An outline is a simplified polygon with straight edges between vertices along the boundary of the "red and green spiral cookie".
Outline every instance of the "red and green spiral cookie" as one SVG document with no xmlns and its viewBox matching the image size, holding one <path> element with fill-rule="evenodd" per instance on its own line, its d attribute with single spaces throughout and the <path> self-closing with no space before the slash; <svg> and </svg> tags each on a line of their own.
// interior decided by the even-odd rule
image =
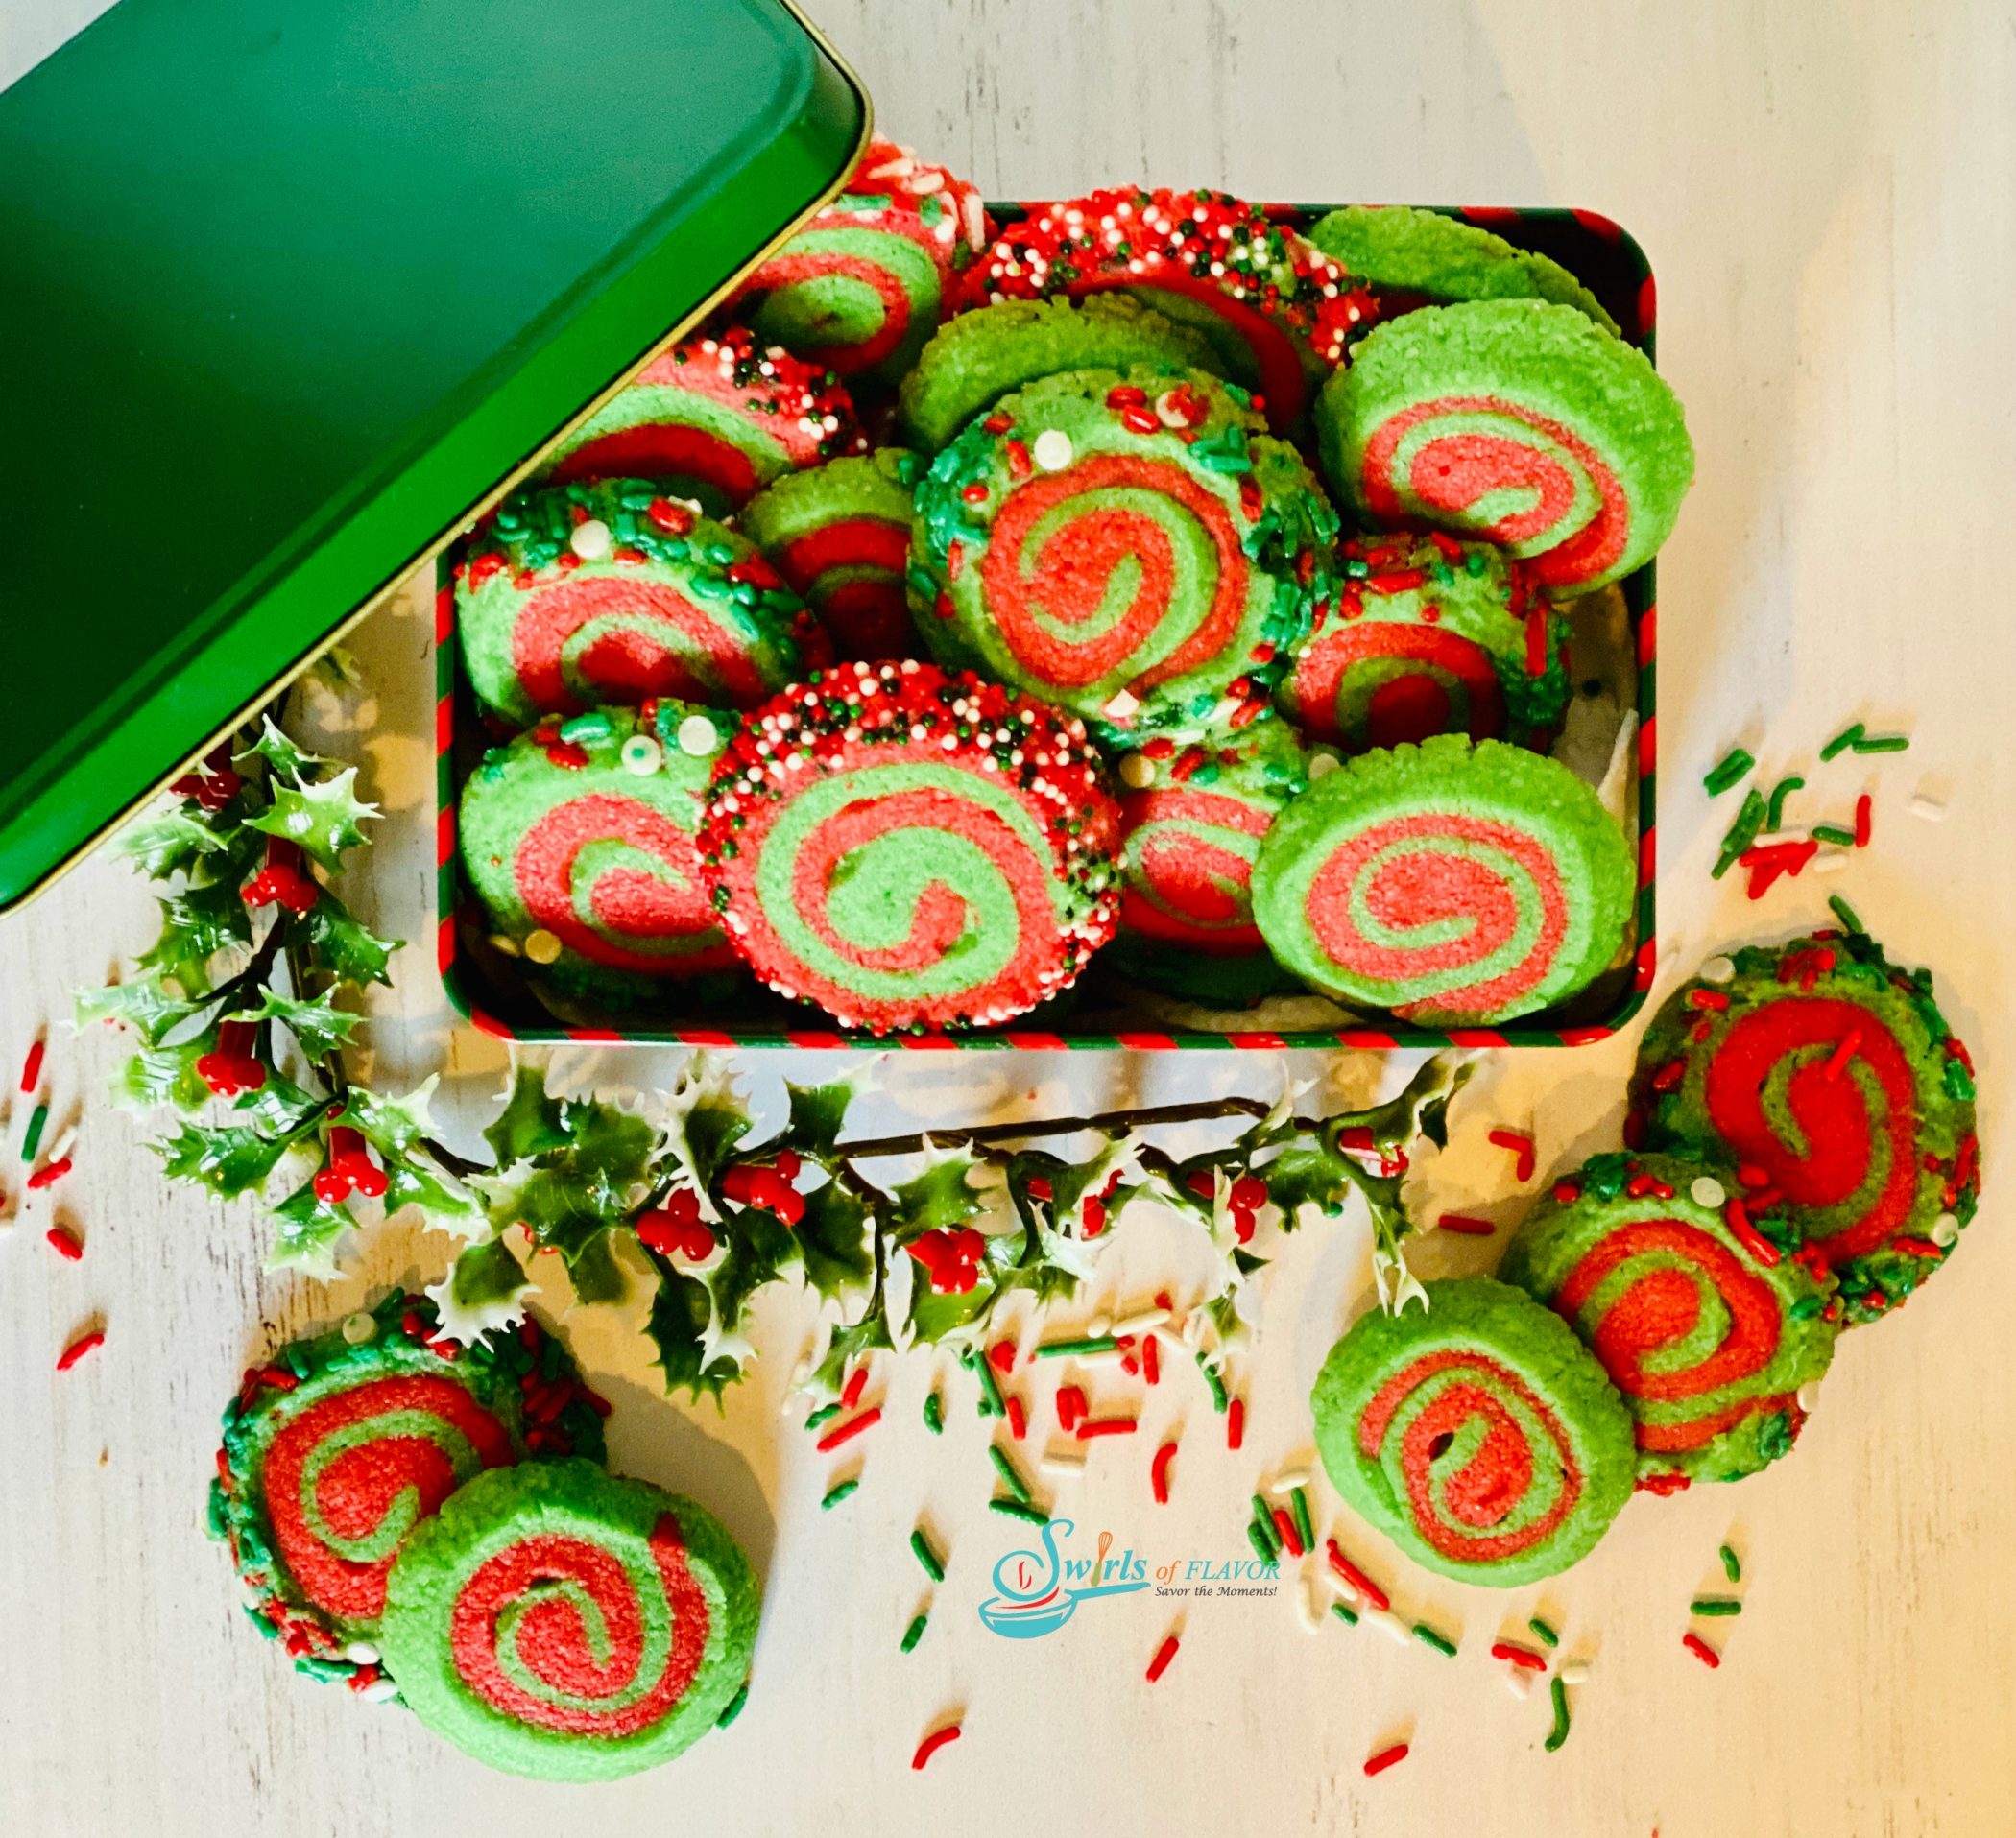
<svg viewBox="0 0 2016 1838">
<path fill-rule="evenodd" d="M 1728 1164 L 1692 1156 L 1601 1155 L 1559 1182 L 1520 1227 L 1498 1274 L 1555 1309 L 1596 1355 L 1634 1416 L 1639 1484 L 1663 1492 L 1694 1481 L 1730 1481 L 1757 1471 L 1788 1451 L 1806 1418 L 1800 1388 L 1818 1382 L 1830 1365 L 1838 1327 L 1825 1313 L 1834 1282 L 1788 1255 L 1742 1208 L 1740 1184 Z"/>
<path fill-rule="evenodd" d="M 975 291 L 995 302 L 1124 290 L 1171 320 L 1193 327 L 1212 343 L 1227 374 L 1262 395 L 1269 419 L 1278 431 L 1302 422 L 1314 391 L 1377 311 L 1371 298 L 1336 262 L 1254 206 L 1222 193 L 1116 188 L 1039 208 L 998 234 L 976 275 Z"/>
<path fill-rule="evenodd" d="M 1382 320 L 1427 305 L 1497 298 L 1536 298 L 1572 307 L 1614 337 L 1620 332 L 1617 322 L 1593 293 L 1563 266 L 1543 254 L 1520 248 L 1484 227 L 1445 212 L 1403 205 L 1380 206 L 1352 205 L 1329 213 L 1308 231 L 1308 240 L 1356 276 L 1375 297 Z"/>
<path fill-rule="evenodd" d="M 708 778 L 739 718 L 662 698 L 638 710 L 598 709 L 564 721 L 554 717 L 487 754 L 464 786 L 458 820 L 464 870 L 492 926 L 492 942 L 528 959 L 534 983 L 609 1010 L 652 1000 L 737 970 L 739 961 L 717 925 L 701 875 L 695 840 Z"/>
<path fill-rule="evenodd" d="M 1224 739 L 1184 746 L 1158 740 L 1118 762 L 1124 868 L 1115 965 L 1142 984 L 1181 996 L 1232 1007 L 1292 984 L 1275 964 L 1252 918 L 1251 872 L 1261 841 L 1282 808 L 1308 784 L 1309 761 L 1291 729 L 1276 716 L 1263 715 Z"/>
<path fill-rule="evenodd" d="M 749 502 L 737 524 L 817 615 L 838 658 L 875 661 L 918 655 L 919 643 L 908 606 L 905 576 L 912 528 L 912 494 L 923 465 L 917 454 L 887 447 L 866 457 L 836 460 L 815 470 L 781 478 Z"/>
<path fill-rule="evenodd" d="M 1348 760 L 1289 803 L 1262 843 L 1253 874 L 1255 918 L 1278 960 L 1312 986 L 1350 1005 L 1381 1009 L 1432 1025 L 1489 1025 L 1563 1001 L 1587 986 L 1614 959 L 1625 937 L 1636 884 L 1623 833 L 1590 787 L 1557 760 L 1502 743 L 1445 735 Z"/>
<path fill-rule="evenodd" d="M 537 489 L 512 496 L 471 541 L 455 566 L 458 636 L 470 683 L 481 701 L 514 726 L 528 726 L 543 714 L 573 715 L 596 704 L 632 704 L 667 695 L 718 707 L 750 708 L 827 657 L 824 636 L 809 612 L 749 541 L 636 479 Z"/>
<path fill-rule="evenodd" d="M 1567 661 L 1567 621 L 1546 601 L 1528 565 L 1485 543 L 1464 542 L 1439 532 L 1351 539 L 1341 549 L 1341 586 L 1334 602 L 1318 606 L 1312 631 L 1277 691 L 1277 704 L 1308 737 L 1354 752 L 1395 746 L 1445 732 L 1545 746 L 1572 695 Z"/>
<path fill-rule="evenodd" d="M 1238 388 L 1202 374 L 1139 367 L 1125 371 L 1082 370 L 1045 378 L 1005 396 L 941 452 L 918 489 L 911 581 L 921 631 L 940 660 L 978 670 L 1093 722 L 1116 744 L 1158 731 L 1196 735 L 1264 701 L 1322 599 L 1332 594 L 1335 515 L 1293 448 L 1265 435 Z"/>
<path fill-rule="evenodd" d="M 268 1636 L 281 1639 L 300 1670 L 370 1691 L 382 1678 L 375 1643 L 393 1563 L 415 1530 L 459 1487 L 484 1469 L 511 1466 L 528 1456 L 602 1455 L 601 1402 L 588 1391 L 563 1349 L 531 1322 L 463 1346 L 434 1338 L 435 1308 L 427 1299 L 396 1291 L 372 1310 L 353 1314 L 336 1330 L 291 1344 L 250 1372 L 227 1411 L 209 1508 L 212 1534 L 226 1540 L 248 1591 L 247 1611 Z"/>
<path fill-rule="evenodd" d="M 662 353 L 555 448 L 546 472 L 554 480 L 643 479 L 670 496 L 690 499 L 710 516 L 731 515 L 763 486 L 784 474 L 866 449 L 850 395 L 828 369 L 803 360 L 736 325 L 684 342 Z"/>
<path fill-rule="evenodd" d="M 1646 1147 L 1718 1155 L 1735 1166 L 1741 1204 L 1752 1215 L 1771 1211 L 1787 1220 L 1802 1257 L 1834 1272 L 1846 1322 L 1869 1322 L 1907 1299 L 1947 1257 L 1979 1205 L 1980 1172 L 1972 1061 L 1938 1007 L 1930 971 L 1895 967 L 1867 934 L 1821 932 L 1776 947 L 1747 947 L 1706 964 L 1667 1001 L 1643 1038 L 1631 1089 L 1632 1130 Z"/>
<path fill-rule="evenodd" d="M 406 1703 L 426 1726 L 475 1758 L 502 1771 L 555 1780 L 612 1779 L 670 1761 L 712 1727 L 748 1677 L 759 1612 L 758 1584 L 746 1558 L 722 1524 L 695 1503 L 639 1481 L 612 1476 L 589 1461 L 564 1461 L 484 1474 L 464 1488 L 408 1542 L 394 1570 L 381 1633 L 385 1661 Z"/>
<path fill-rule="evenodd" d="M 870 144 L 844 191 L 754 273 L 730 306 L 763 337 L 844 376 L 864 372 L 892 383 L 908 370 L 935 328 L 963 303 L 973 266 L 993 230 L 976 189 L 946 169 L 918 159 L 909 150 L 879 139 Z"/>
<path fill-rule="evenodd" d="M 1423 1565 L 1463 1581 L 1512 1587 L 1564 1571 L 1593 1549 L 1633 1491 L 1634 1454 L 1631 1415 L 1602 1368 L 1559 1317 L 1520 1289 L 1486 1277 L 1426 1282 L 1427 1310 L 1367 1313 L 1332 1349 L 1316 1379 L 1312 1399 L 1316 1440 L 1326 1469 L 1344 1500 Z"/>
<path fill-rule="evenodd" d="M 837 666 L 768 704 L 732 743 L 715 769 L 699 847 L 719 919 L 738 950 L 768 986 L 876 1034 L 993 1025 L 1020 1014 L 1074 982 L 1092 953 L 1113 936 L 1117 903 L 1118 814 L 1099 760 L 1081 726 L 994 683 L 910 662 Z"/>
<path fill-rule="evenodd" d="M 1644 354 L 1599 328 L 1575 308 L 1535 300 L 1490 300 L 1416 311 L 1379 326 L 1325 387 L 1314 414 L 1326 477 L 1355 511 L 1378 527 L 1428 526 L 1489 540 L 1528 561 L 1543 587 L 1556 596 L 1582 593 L 1619 579 L 1649 561 L 1670 532 L 1692 475 L 1693 454 L 1679 402 Z"/>
</svg>

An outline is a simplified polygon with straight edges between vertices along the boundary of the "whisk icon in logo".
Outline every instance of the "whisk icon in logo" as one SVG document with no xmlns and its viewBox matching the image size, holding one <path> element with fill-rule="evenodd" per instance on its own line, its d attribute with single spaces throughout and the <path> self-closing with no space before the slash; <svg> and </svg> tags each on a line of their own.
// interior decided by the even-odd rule
<svg viewBox="0 0 2016 1838">
<path fill-rule="evenodd" d="M 1080 1602 L 1098 1597 L 1134 1592 L 1148 1587 L 1146 1563 L 1130 1548 L 1109 1563 L 1108 1555 L 1113 1540 L 1112 1532 L 1100 1532 L 1095 1558 L 1068 1557 L 1061 1553 L 1058 1544 L 1075 1529 L 1069 1519 L 1053 1519 L 1042 1526 L 1043 1551 L 1012 1550 L 994 1566 L 993 1579 L 997 1593 L 977 1606 L 980 1618 L 995 1633 L 1012 1638 L 1033 1638 L 1057 1631 L 1071 1617 Z"/>
</svg>

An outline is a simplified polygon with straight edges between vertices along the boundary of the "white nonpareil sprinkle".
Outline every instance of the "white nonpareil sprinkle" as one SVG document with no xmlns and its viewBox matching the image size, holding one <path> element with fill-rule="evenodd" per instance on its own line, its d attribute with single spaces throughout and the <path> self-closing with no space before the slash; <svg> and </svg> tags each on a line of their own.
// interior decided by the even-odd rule
<svg viewBox="0 0 2016 1838">
<path fill-rule="evenodd" d="M 1818 1381 L 1809 1381 L 1799 1387 L 1796 1396 L 1797 1402 L 1801 1411 L 1810 1414 L 1814 1410 L 1819 1399 L 1820 1387 Z"/>
<path fill-rule="evenodd" d="M 1411 1630 L 1390 1611 L 1378 1610 L 1368 1606 L 1361 1611 L 1360 1622 L 1375 1626 L 1400 1645 L 1407 1646 L 1412 1638 Z"/>
<path fill-rule="evenodd" d="M 531 932 L 524 942 L 523 950 L 526 957 L 536 964 L 549 965 L 557 961 L 563 949 L 562 941 L 550 931 L 540 928 Z"/>
<path fill-rule="evenodd" d="M 1127 690 L 1121 689 L 1105 704 L 1102 712 L 1109 717 L 1116 721 L 1126 720 L 1139 711 L 1140 704 L 1140 700 Z"/>
<path fill-rule="evenodd" d="M 1116 1321 L 1110 1331 L 1116 1337 L 1138 1337 L 1164 1324 L 1169 1318 L 1169 1309 L 1160 1306 L 1154 1306 Z"/>
<path fill-rule="evenodd" d="M 1956 1244 L 1960 1229 L 1956 1215 L 1951 1212 L 1942 1212 L 1934 1220 L 1930 1229 L 1930 1235 L 1932 1242 L 1944 1248 Z"/>
<path fill-rule="evenodd" d="M 582 561 L 594 561 L 606 559 L 612 550 L 612 538 L 609 526 L 600 519 L 590 517 L 573 528 L 569 546 Z"/>
<path fill-rule="evenodd" d="M 1310 1477 L 1309 1469 L 1304 1466 L 1282 1470 L 1269 1484 L 1269 1491 L 1277 1494 L 1285 1494 L 1308 1484 Z"/>
<path fill-rule="evenodd" d="M 341 1330 L 346 1343 L 354 1346 L 366 1344 L 373 1339 L 377 1332 L 377 1324 L 374 1317 L 368 1311 L 356 1311 L 347 1316 L 343 1321 Z"/>
<path fill-rule="evenodd" d="M 395 1682 L 388 1678 L 382 1678 L 362 1688 L 358 1695 L 367 1702 L 375 1704 L 392 1701 L 398 1696 L 398 1688 Z"/>
<path fill-rule="evenodd" d="M 1124 755 L 1119 764 L 1118 773 L 1123 783 L 1136 790 L 1145 789 L 1155 782 L 1157 772 L 1155 762 L 1140 752 Z"/>
<path fill-rule="evenodd" d="M 657 740 L 648 734 L 632 734 L 623 744 L 619 757 L 624 770 L 636 776 L 649 776 L 658 771 L 662 762 L 662 750 Z"/>
<path fill-rule="evenodd" d="M 1060 471 L 1070 465 L 1074 454 L 1073 444 L 1068 435 L 1060 429 L 1046 429 L 1038 435 L 1031 446 L 1031 456 L 1037 467 L 1047 472 Z"/>
<path fill-rule="evenodd" d="M 1725 956 L 1716 956 L 1709 959 L 1699 967 L 1698 976 L 1701 981 L 1716 984 L 1725 984 L 1733 980 L 1736 970 L 1733 960 Z"/>
<path fill-rule="evenodd" d="M 1835 847 L 1822 849 L 1814 858 L 1812 865 L 1815 873 L 1832 874 L 1843 871 L 1849 865 L 1852 851 L 1846 848 Z"/>
<path fill-rule="evenodd" d="M 1558 1674 L 1564 1685 L 1570 1687 L 1580 1687 L 1586 1683 L 1590 1675 L 1591 1663 L 1585 1659 L 1567 1662 L 1560 1666 Z"/>
<path fill-rule="evenodd" d="M 1320 1632 L 1323 1624 L 1324 1607 L 1318 1596 L 1313 1577 L 1306 1572 L 1295 1593 L 1298 1617 L 1306 1633 L 1313 1635 Z"/>
<path fill-rule="evenodd" d="M 361 1667 L 378 1664 L 381 1655 L 376 1647 L 365 1641 L 356 1641 L 345 1646 L 342 1652 L 342 1658 L 350 1663 Z"/>
<path fill-rule="evenodd" d="M 1055 1475 L 1079 1475 L 1086 1469 L 1088 1458 L 1085 1453 L 1074 1450 L 1047 1447 L 1039 1459 L 1039 1467 L 1042 1471 Z"/>
<path fill-rule="evenodd" d="M 1931 822 L 1941 822 L 1946 814 L 1946 804 L 1919 790 L 1912 794 L 1908 801 L 1908 809 L 1912 815 Z"/>
<path fill-rule="evenodd" d="M 1689 1188 L 1691 1199 L 1698 1205 L 1708 1209 L 1719 1209 L 1725 1203 L 1727 1195 L 1723 1185 L 1712 1177 L 1704 1175 L 1695 1179 Z"/>
<path fill-rule="evenodd" d="M 1310 753 L 1308 768 L 1308 778 L 1313 783 L 1338 769 L 1342 763 L 1341 758 L 1332 752 L 1315 751 Z"/>
<path fill-rule="evenodd" d="M 1332 1592 L 1349 1603 L 1357 1604 L 1361 1599 L 1357 1591 L 1347 1580 L 1327 1565 L 1318 1570 L 1317 1574 Z"/>
<path fill-rule="evenodd" d="M 697 713 L 684 718 L 677 730 L 677 741 L 682 752 L 692 756 L 704 756 L 713 752 L 720 744 L 719 732 L 713 721 L 706 715 Z"/>
</svg>

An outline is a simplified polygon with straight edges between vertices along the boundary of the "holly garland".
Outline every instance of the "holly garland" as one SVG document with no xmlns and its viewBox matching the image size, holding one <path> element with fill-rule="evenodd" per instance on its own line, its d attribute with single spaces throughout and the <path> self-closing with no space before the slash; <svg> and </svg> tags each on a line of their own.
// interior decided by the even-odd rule
<svg viewBox="0 0 2016 1838">
<path fill-rule="evenodd" d="M 1042 1307 L 1074 1298 L 1126 1208 L 1152 1199 L 1193 1220 L 1217 1253 L 1199 1359 L 1214 1373 L 1242 1334 L 1240 1286 L 1267 1261 L 1253 1246 L 1264 1214 L 1285 1230 L 1363 1198 L 1373 1223 L 1375 1276 L 1389 1309 L 1421 1295 L 1400 1254 L 1409 1225 L 1400 1193 L 1411 1143 L 1446 1141 L 1446 1110 L 1469 1065 L 1455 1055 L 1429 1060 L 1391 1102 L 1321 1119 L 1298 1115 L 1291 1091 L 1273 1104 L 1245 1098 L 881 1138 L 846 1138 L 854 1082 L 787 1086 L 787 1115 L 766 1137 L 721 1062 L 696 1055 L 668 1093 L 624 1101 L 553 1094 L 540 1070 L 519 1068 L 501 1112 L 484 1133 L 494 1163 L 471 1163 L 438 1141 L 427 1105 L 435 1081 L 395 1099 L 349 1081 L 342 1058 L 362 1019 L 357 1003 L 398 947 L 361 925 L 327 886 L 377 813 L 355 795 L 355 771 L 303 750 L 266 718 L 173 787 L 180 803 L 129 837 L 126 848 L 162 887 L 162 934 L 121 982 L 79 996 L 78 1019 L 124 1023 L 140 1041 L 116 1081 L 125 1103 L 179 1113 L 155 1146 L 169 1173 L 225 1198 L 259 1193 L 277 1225 L 273 1262 L 328 1279 L 362 1203 L 387 1216 L 410 1206 L 466 1242 L 446 1278 L 427 1292 L 440 1310 L 439 1333 L 462 1342 L 522 1318 L 531 1282 L 508 1233 L 559 1260 L 582 1304 L 625 1301 L 640 1263 L 655 1281 L 646 1325 L 668 1391 L 719 1396 L 745 1372 L 754 1299 L 770 1284 L 795 1279 L 838 1305 L 842 1321 L 804 1384 L 822 1398 L 838 1395 L 848 1366 L 870 1349 L 947 1342 L 970 1358 L 998 1307 L 1020 1293 Z M 1212 1121 L 1239 1125 L 1230 1143 L 1179 1160 L 1149 1138 L 1166 1127 Z M 904 1158 L 918 1166 L 907 1180 L 876 1181 L 866 1170 Z M 1066 1136 L 1093 1144 L 1076 1160 L 1035 1144 Z"/>
</svg>

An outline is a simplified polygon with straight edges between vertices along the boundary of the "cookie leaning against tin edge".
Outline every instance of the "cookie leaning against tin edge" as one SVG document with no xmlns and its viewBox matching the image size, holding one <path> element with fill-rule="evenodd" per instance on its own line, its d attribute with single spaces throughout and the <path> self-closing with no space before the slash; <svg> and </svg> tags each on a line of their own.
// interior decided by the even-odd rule
<svg viewBox="0 0 2016 1838">
<path fill-rule="evenodd" d="M 1600 1366 L 1559 1317 L 1518 1288 L 1484 1277 L 1426 1282 L 1428 1308 L 1391 1315 L 1376 1309 L 1359 1319 L 1331 1351 L 1316 1380 L 1312 1399 L 1318 1451 L 1342 1498 L 1417 1562 L 1447 1576 L 1494 1587 L 1512 1587 L 1563 1571 L 1592 1550 L 1633 1491 L 1632 1418 Z"/>
<path fill-rule="evenodd" d="M 1831 1363 L 1837 1328 L 1828 1310 L 1834 1280 L 1788 1254 L 1795 1241 L 1781 1221 L 1750 1219 L 1741 1207 L 1733 1168 L 1691 1156 L 1607 1154 L 1558 1181 L 1518 1229 L 1497 1274 L 1556 1310 L 1591 1348 L 1634 1416 L 1640 1487 L 1668 1492 L 1694 1481 L 1728 1481 L 1758 1471 L 1789 1450 L 1807 1417 L 1800 1390 L 1820 1380 Z M 1783 1247 L 1764 1234 L 1769 1229 L 1788 1240 Z"/>
<path fill-rule="evenodd" d="M 1895 967 L 1867 934 L 1825 931 L 1774 947 L 1751 946 L 1707 964 L 1668 999 L 1643 1037 L 1631 1087 L 1632 1131 L 1648 1147 L 1716 1152 L 1735 1164 L 1745 1206 L 1781 1210 L 1812 1253 L 1835 1272 L 1847 1323 L 1869 1322 L 1908 1297 L 1946 1258 L 1979 1205 L 1980 1168 L 1971 1061 L 1938 1007 L 1930 971 Z"/>
<path fill-rule="evenodd" d="M 671 1760 L 712 1727 L 747 1678 L 759 1613 L 758 1587 L 747 1559 L 720 1523 L 696 1503 L 582 1461 L 565 1461 L 483 1474 L 456 1493 L 408 1542 L 393 1570 L 381 1635 L 386 1667 L 420 1720 L 475 1758 L 503 1771 L 555 1780 L 612 1779 Z"/>
<path fill-rule="evenodd" d="M 563 1347 L 531 1321 L 463 1346 L 433 1340 L 436 1307 L 426 1298 L 396 1291 L 338 1328 L 284 1347 L 266 1365 L 251 1370 L 228 1411 L 210 1498 L 210 1530 L 227 1542 L 248 1591 L 247 1612 L 268 1636 L 280 1638 L 300 1671 L 385 1696 L 375 1651 L 389 1571 L 412 1531 L 474 1473 L 534 1456 L 602 1455 L 601 1402 L 583 1383 Z"/>
</svg>

